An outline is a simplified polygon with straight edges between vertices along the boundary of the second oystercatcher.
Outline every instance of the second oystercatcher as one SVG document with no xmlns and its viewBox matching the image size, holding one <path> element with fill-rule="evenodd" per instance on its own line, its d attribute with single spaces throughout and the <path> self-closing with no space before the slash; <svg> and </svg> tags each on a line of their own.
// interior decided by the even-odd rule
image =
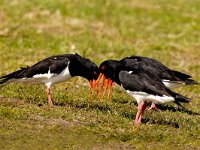
<svg viewBox="0 0 200 150">
<path fill-rule="evenodd" d="M 51 98 L 50 89 L 53 84 L 54 84 L 66 81 L 72 77 L 76 76 L 80 76 L 86 78 L 89 82 L 90 80 L 90 92 L 92 92 L 93 86 L 95 83 L 95 81 L 98 77 L 98 69 L 97 65 L 90 60 L 82 57 L 80 55 L 76 54 L 64 54 L 62 55 L 52 56 L 40 61 L 34 65 L 30 67 L 22 68 L 21 69 L 4 76 L 3 75 L 0 79 L 0 84 L 6 84 L 11 82 L 30 83 L 45 84 L 46 88 L 46 93 L 48 98 L 48 102 L 51 106 L 53 103 Z"/>
<path fill-rule="evenodd" d="M 172 91 L 168 88 L 166 87 L 162 81 L 162 80 L 152 73 L 147 74 L 142 66 L 130 67 L 130 68 L 125 66 L 125 65 L 122 61 L 112 60 L 106 60 L 100 64 L 99 71 L 100 71 L 99 78 L 97 79 L 97 83 L 103 75 L 102 85 L 101 83 L 101 88 L 104 86 L 104 82 L 106 82 L 106 87 L 105 85 L 104 94 L 107 89 L 108 89 L 108 98 L 110 95 L 111 90 L 112 86 L 112 83 L 115 82 L 119 85 L 125 89 L 128 94 L 135 98 L 138 104 L 138 109 L 137 114 L 135 120 L 135 124 L 140 124 L 142 119 L 142 117 L 146 108 L 146 104 L 145 103 L 146 101 L 150 101 L 156 103 L 165 103 L 174 102 L 180 106 L 180 102 L 184 102 L 188 103 L 190 101 L 188 98 L 181 95 Z M 100 90 L 101 93 L 101 89 Z"/>
<path fill-rule="evenodd" d="M 162 80 L 163 83 L 169 88 L 176 88 L 181 86 L 184 85 L 198 84 L 197 82 L 193 80 L 191 76 L 187 74 L 174 70 L 173 70 L 169 68 L 164 65 L 159 61 L 151 58 L 139 56 L 129 56 L 131 57 L 126 57 L 121 60 L 119 60 L 123 62 L 125 66 L 130 68 L 132 67 L 134 68 L 138 66 L 142 66 L 147 74 L 152 73 Z M 153 102 L 151 106 L 148 110 L 153 109 L 157 110 L 156 106 Z"/>
</svg>

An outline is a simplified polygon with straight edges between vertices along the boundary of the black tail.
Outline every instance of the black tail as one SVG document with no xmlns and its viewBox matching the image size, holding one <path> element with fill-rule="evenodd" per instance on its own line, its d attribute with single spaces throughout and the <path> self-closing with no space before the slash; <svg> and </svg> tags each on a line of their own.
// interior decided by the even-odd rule
<svg viewBox="0 0 200 150">
<path fill-rule="evenodd" d="M 173 71 L 176 75 L 178 77 L 182 79 L 186 79 L 191 78 L 191 76 L 180 72 L 178 71 L 173 70 Z"/>
<path fill-rule="evenodd" d="M 1 77 L 0 78 L 0 85 L 5 84 L 7 83 L 5 82 L 7 82 L 12 79 L 13 79 L 14 76 L 12 74 L 14 73 L 9 74 Z M 13 76 L 13 77 L 12 78 L 12 76 Z"/>
<path fill-rule="evenodd" d="M 177 93 L 173 93 L 175 94 L 175 103 L 180 106 L 183 107 L 180 103 L 181 102 L 185 103 L 189 103 L 191 100 L 188 98 Z"/>
<path fill-rule="evenodd" d="M 184 82 L 187 84 L 200 84 L 192 79 L 186 79 Z"/>
<path fill-rule="evenodd" d="M 0 85 L 3 84 L 5 84 L 9 79 L 6 77 L 1 77 L 0 80 Z"/>
<path fill-rule="evenodd" d="M 23 75 L 21 74 L 29 67 L 25 68 L 21 68 L 21 69 L 16 71 L 4 76 L 0 77 L 0 86 L 2 84 L 6 84 L 6 82 L 8 82 L 10 80 L 19 78 Z"/>
<path fill-rule="evenodd" d="M 174 75 L 181 79 L 184 83 L 189 84 L 200 84 L 198 83 L 192 79 L 190 78 L 193 78 L 189 75 L 182 73 L 178 71 L 174 71 L 173 69 L 173 73 L 176 74 Z"/>
</svg>

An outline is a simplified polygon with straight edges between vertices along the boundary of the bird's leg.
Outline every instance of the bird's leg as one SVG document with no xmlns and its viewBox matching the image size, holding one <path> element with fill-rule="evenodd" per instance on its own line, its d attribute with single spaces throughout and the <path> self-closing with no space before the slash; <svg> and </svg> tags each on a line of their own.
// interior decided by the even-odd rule
<svg viewBox="0 0 200 150">
<path fill-rule="evenodd" d="M 138 119 L 138 124 L 140 124 L 143 116 L 146 108 L 146 103 L 145 105 L 144 101 L 141 107 L 143 107 L 141 109 L 141 113 Z"/>
<path fill-rule="evenodd" d="M 149 111 L 153 109 L 154 110 L 158 111 L 158 108 L 157 108 L 155 103 L 153 101 L 149 109 L 147 110 Z"/>
<path fill-rule="evenodd" d="M 47 88 L 46 91 L 47 96 L 48 100 L 48 104 L 51 106 L 53 106 L 53 103 L 51 97 L 50 88 Z"/>
<path fill-rule="evenodd" d="M 143 102 L 138 103 L 138 109 L 134 123 L 135 124 L 140 124 L 142 119 L 142 117 L 146 108 L 146 104 L 142 101 Z"/>
<path fill-rule="evenodd" d="M 138 124 L 138 120 L 140 116 L 142 108 L 142 102 L 141 102 L 137 104 L 139 105 L 138 106 L 137 109 L 138 109 L 135 119 L 134 124 Z"/>
</svg>

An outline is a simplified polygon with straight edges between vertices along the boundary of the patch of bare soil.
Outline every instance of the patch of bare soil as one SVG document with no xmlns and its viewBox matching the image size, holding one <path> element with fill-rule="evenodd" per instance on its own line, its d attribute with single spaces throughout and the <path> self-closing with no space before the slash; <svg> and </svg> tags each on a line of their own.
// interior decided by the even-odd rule
<svg viewBox="0 0 200 150">
<path fill-rule="evenodd" d="M 2 96 L 0 96 L 0 104 L 9 104 L 22 105 L 25 103 L 23 100 L 16 99 L 14 98 L 6 98 Z"/>
<path fill-rule="evenodd" d="M 106 150 L 104 149 L 109 150 L 134 150 L 137 148 L 135 146 L 123 143 L 116 143 L 112 142 L 112 143 L 100 145 L 100 146 L 93 147 L 92 150 Z"/>
</svg>

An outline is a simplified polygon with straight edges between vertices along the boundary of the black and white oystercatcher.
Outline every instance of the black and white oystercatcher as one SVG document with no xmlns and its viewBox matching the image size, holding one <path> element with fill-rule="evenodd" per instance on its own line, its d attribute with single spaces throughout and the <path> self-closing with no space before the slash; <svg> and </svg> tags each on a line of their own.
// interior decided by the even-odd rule
<svg viewBox="0 0 200 150">
<path fill-rule="evenodd" d="M 125 66 L 130 68 L 132 67 L 134 68 L 138 66 L 142 66 L 144 70 L 147 74 L 152 73 L 162 80 L 163 83 L 169 88 L 176 88 L 181 86 L 184 85 L 198 84 L 197 82 L 193 80 L 191 76 L 181 72 L 174 70 L 171 69 L 167 67 L 160 62 L 154 59 L 146 57 L 138 56 L 132 56 L 130 57 L 126 57 L 121 60 L 124 64 Z M 157 110 L 156 106 L 153 102 L 149 110 L 151 109 L 155 109 Z"/>
<path fill-rule="evenodd" d="M 91 94 L 93 88 L 93 84 L 95 84 L 95 81 L 98 77 L 98 69 L 97 65 L 90 60 L 82 57 L 80 55 L 76 54 L 64 54 L 62 55 L 52 56 L 45 59 L 41 61 L 30 67 L 22 68 L 19 70 L 9 74 L 1 77 L 0 80 L 0 84 L 6 84 L 11 82 L 32 83 L 45 84 L 46 88 L 46 93 L 48 98 L 48 102 L 51 106 L 53 104 L 50 93 L 50 89 L 53 84 L 60 83 L 66 81 L 72 77 L 76 76 L 80 76 L 86 78 L 89 82 L 90 80 L 90 92 Z"/>
<path fill-rule="evenodd" d="M 128 94 L 135 98 L 138 104 L 138 109 L 137 114 L 135 120 L 135 124 L 140 124 L 142 119 L 142 117 L 146 108 L 146 104 L 145 103 L 146 101 L 150 101 L 156 103 L 165 103 L 174 102 L 180 105 L 180 102 L 186 102 L 186 103 L 190 101 L 188 98 L 181 95 L 177 93 L 173 92 L 168 88 L 166 87 L 162 81 L 162 80 L 152 73 L 147 74 L 144 69 L 143 67 L 139 66 L 133 67 L 129 67 L 131 68 L 126 67 L 123 61 L 111 60 L 107 60 L 103 62 L 102 62 L 99 68 L 100 73 L 98 78 L 97 83 L 103 75 L 102 85 L 101 83 L 101 89 L 104 85 L 105 80 L 106 81 L 106 85 L 104 90 L 104 94 L 107 89 L 108 89 L 108 96 L 109 98 L 112 86 L 112 82 L 116 82 L 119 85 L 125 89 Z"/>
</svg>

